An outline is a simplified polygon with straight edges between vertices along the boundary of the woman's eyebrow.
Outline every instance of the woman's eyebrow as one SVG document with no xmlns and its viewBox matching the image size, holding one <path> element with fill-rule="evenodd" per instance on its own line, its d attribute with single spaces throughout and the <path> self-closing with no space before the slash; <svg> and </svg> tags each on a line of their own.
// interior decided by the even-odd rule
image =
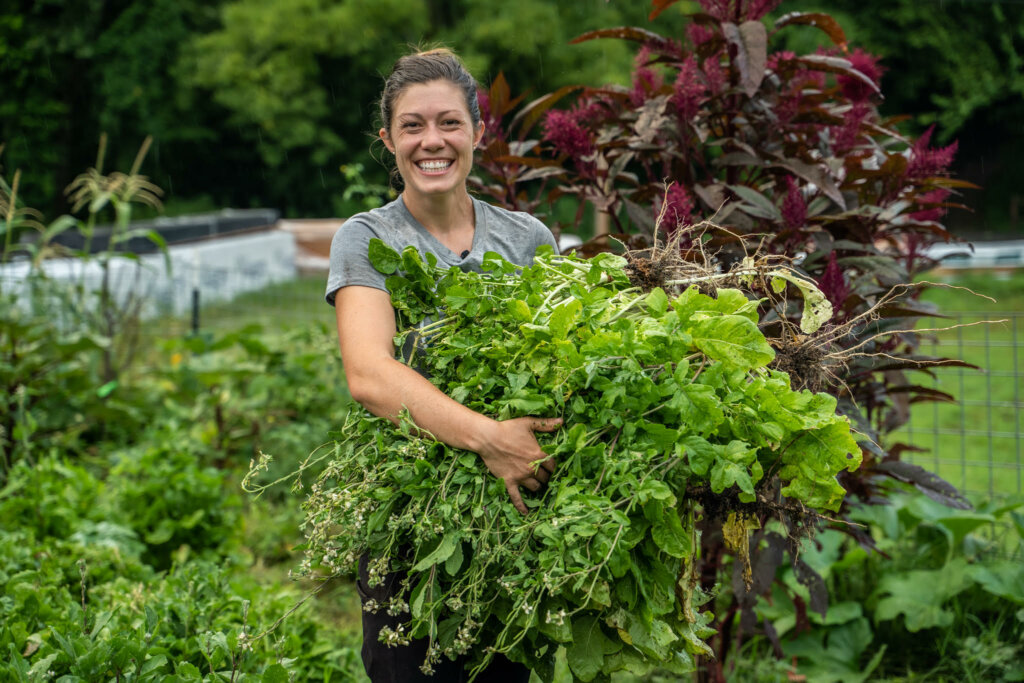
<svg viewBox="0 0 1024 683">
<path fill-rule="evenodd" d="M 417 112 L 403 112 L 397 117 L 400 119 L 412 118 L 421 119 L 426 118 L 424 115 Z M 434 115 L 438 117 L 453 116 L 461 116 L 459 110 L 455 109 L 451 110 L 445 110 L 437 113 Z"/>
</svg>

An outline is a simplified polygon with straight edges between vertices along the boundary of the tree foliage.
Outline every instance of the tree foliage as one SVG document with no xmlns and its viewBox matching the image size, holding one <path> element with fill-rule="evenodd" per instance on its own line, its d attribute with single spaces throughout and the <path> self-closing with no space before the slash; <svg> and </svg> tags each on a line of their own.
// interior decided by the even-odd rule
<svg viewBox="0 0 1024 683">
<path fill-rule="evenodd" d="M 490 82 L 501 71 L 516 92 L 543 93 L 575 82 L 628 84 L 632 54 L 627 45 L 609 41 L 569 45 L 571 39 L 587 31 L 620 24 L 652 28 L 645 3 L 598 0 L 491 2 L 480 0 L 417 0 L 410 2 L 243 0 L 210 2 L 158 0 L 90 0 L 78 3 L 20 2 L 0 11 L 0 80 L 5 84 L 0 109 L 0 142 L 7 142 L 6 168 L 27 170 L 28 204 L 63 211 L 59 191 L 91 160 L 100 132 L 110 134 L 112 161 L 125 167 L 143 137 L 154 135 L 153 179 L 168 191 L 168 211 L 180 211 L 188 205 L 271 205 L 293 215 L 345 214 L 360 208 L 340 199 L 344 186 L 340 165 L 361 163 L 373 182 L 384 183 L 387 171 L 374 161 L 371 143 L 382 72 L 410 45 L 440 40 L 458 50 L 481 81 Z M 887 99 L 882 110 L 917 115 L 922 125 L 938 120 L 937 142 L 946 142 L 956 127 L 979 124 L 998 132 L 999 142 L 963 146 L 967 158 L 988 154 L 992 167 L 1014 161 L 1015 122 L 1019 120 L 1021 11 L 1015 5 L 946 2 L 941 11 L 907 0 L 837 5 L 851 39 L 884 57 Z M 678 34 L 693 1 L 670 8 L 657 19 L 659 30 Z M 985 180 L 1003 215 L 1012 186 L 995 174 Z M 788 40 L 817 44 L 811 28 L 791 31 Z M 812 0 L 788 0 L 782 9 L 818 9 Z"/>
</svg>

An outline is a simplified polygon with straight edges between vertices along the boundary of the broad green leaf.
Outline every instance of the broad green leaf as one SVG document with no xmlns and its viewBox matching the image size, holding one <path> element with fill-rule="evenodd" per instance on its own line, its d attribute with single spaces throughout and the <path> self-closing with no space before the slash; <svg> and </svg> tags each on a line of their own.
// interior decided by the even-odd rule
<svg viewBox="0 0 1024 683">
<path fill-rule="evenodd" d="M 281 664 L 275 663 L 266 668 L 261 678 L 261 683 L 288 683 L 290 679 L 287 671 Z"/>
<path fill-rule="evenodd" d="M 886 573 L 879 582 L 878 594 L 883 597 L 878 601 L 875 611 L 875 619 L 881 621 L 894 619 L 901 614 L 905 616 L 906 628 L 912 632 L 934 627 L 945 628 L 953 624 L 954 614 L 943 606 L 949 600 L 972 585 L 967 560 L 961 557 L 953 560 L 938 570 L 916 570 L 900 573 Z"/>
<path fill-rule="evenodd" d="M 377 270 L 383 274 L 390 275 L 396 272 L 401 264 L 401 258 L 397 251 L 391 248 L 378 238 L 372 238 L 369 242 L 369 249 L 368 254 L 371 265 Z"/>
<path fill-rule="evenodd" d="M 652 538 L 657 546 L 670 556 L 681 559 L 689 557 L 692 552 L 690 535 L 683 527 L 678 514 L 673 508 L 665 511 L 663 520 L 651 527 Z"/>
<path fill-rule="evenodd" d="M 736 315 L 726 315 L 695 321 L 689 331 L 693 337 L 694 345 L 712 359 L 736 368 L 750 369 L 766 365 L 774 359 L 775 354 L 756 325 L 747 317 Z"/>
<path fill-rule="evenodd" d="M 561 340 L 565 339 L 570 328 L 575 324 L 579 317 L 583 305 L 576 299 L 571 299 L 568 301 L 558 306 L 551 312 L 549 326 L 552 337 L 556 340 Z"/>
<path fill-rule="evenodd" d="M 573 673 L 579 680 L 587 682 L 593 680 L 603 667 L 605 655 L 616 652 L 622 646 L 612 641 L 604 634 L 599 621 L 596 617 L 588 615 L 574 620 L 572 625 L 573 641 L 567 648 L 566 654 L 569 665 Z"/>
<path fill-rule="evenodd" d="M 972 566 L 968 570 L 970 576 L 989 593 L 1024 607 L 1024 572 L 1019 561 L 1005 560 L 993 564 Z"/>
<path fill-rule="evenodd" d="M 656 287 L 648 293 L 644 300 L 644 304 L 650 314 L 656 317 L 663 317 L 668 308 L 668 297 L 660 287 Z"/>
</svg>

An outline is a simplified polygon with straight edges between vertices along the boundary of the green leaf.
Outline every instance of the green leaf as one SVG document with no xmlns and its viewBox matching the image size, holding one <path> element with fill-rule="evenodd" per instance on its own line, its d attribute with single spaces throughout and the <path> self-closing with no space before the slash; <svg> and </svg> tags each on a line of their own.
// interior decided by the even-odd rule
<svg viewBox="0 0 1024 683">
<path fill-rule="evenodd" d="M 915 570 L 906 572 L 884 574 L 879 582 L 878 594 L 883 596 L 876 605 L 875 619 L 881 621 L 894 619 L 902 613 L 905 617 L 906 628 L 912 632 L 934 627 L 945 628 L 953 624 L 954 614 L 943 607 L 948 600 L 968 588 L 971 582 L 966 559 L 961 557 L 953 560 L 939 570 Z"/>
<path fill-rule="evenodd" d="M 1024 607 L 1024 574 L 1020 562 L 1009 560 L 1005 560 L 989 565 L 977 565 L 969 568 L 969 575 L 989 593 Z"/>
<path fill-rule="evenodd" d="M 596 617 L 588 615 L 574 620 L 572 626 L 573 640 L 572 644 L 568 646 L 566 654 L 568 663 L 574 675 L 580 680 L 585 682 L 593 680 L 603 667 L 605 655 L 616 652 L 621 646 L 615 643 L 604 634 L 599 621 Z"/>
<path fill-rule="evenodd" d="M 287 670 L 280 664 L 276 663 L 267 667 L 264 671 L 261 678 L 261 683 L 288 683 L 290 679 Z"/>
<path fill-rule="evenodd" d="M 764 366 L 774 359 L 775 354 L 756 325 L 748 317 L 736 315 L 725 315 L 696 321 L 690 329 L 694 345 L 712 359 L 740 369 L 751 369 Z"/>
<path fill-rule="evenodd" d="M 569 330 L 578 320 L 582 309 L 582 305 L 580 301 L 576 299 L 570 299 L 570 300 L 554 308 L 550 315 L 549 330 L 554 340 L 565 340 Z"/>
<path fill-rule="evenodd" d="M 804 307 L 800 324 L 801 330 L 806 334 L 811 334 L 816 331 L 833 317 L 833 307 L 826 297 L 815 284 L 790 272 L 781 270 L 773 272 L 773 289 L 776 289 L 776 280 L 784 280 L 793 284 L 798 288 L 804 298 Z"/>
<path fill-rule="evenodd" d="M 683 529 L 679 515 L 675 510 L 670 509 L 665 512 L 662 520 L 651 528 L 652 539 L 659 548 L 672 557 L 683 559 L 689 557 L 692 552 L 690 533 Z"/>
<path fill-rule="evenodd" d="M 420 572 L 433 566 L 444 562 L 454 553 L 461 541 L 461 535 L 457 532 L 448 532 L 444 536 L 436 548 L 425 557 L 415 564 L 411 572 Z"/>
<path fill-rule="evenodd" d="M 368 254 L 371 265 L 380 272 L 387 275 L 391 275 L 397 271 L 402 262 L 401 255 L 378 238 L 372 238 L 369 242 L 369 247 Z"/>
<path fill-rule="evenodd" d="M 644 304 L 650 314 L 656 318 L 664 316 L 668 308 L 668 297 L 660 287 L 656 287 L 645 297 Z"/>
</svg>

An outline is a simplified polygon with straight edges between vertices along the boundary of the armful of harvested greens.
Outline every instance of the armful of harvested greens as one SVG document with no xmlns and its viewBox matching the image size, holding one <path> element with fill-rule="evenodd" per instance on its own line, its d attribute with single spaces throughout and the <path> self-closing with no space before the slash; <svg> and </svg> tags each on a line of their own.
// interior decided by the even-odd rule
<svg viewBox="0 0 1024 683">
<path fill-rule="evenodd" d="M 382 419 L 353 410 L 306 502 L 309 573 L 325 576 L 353 573 L 359 556 L 367 552 L 388 570 L 409 572 L 402 604 L 412 613 L 406 636 L 429 638 L 428 660 L 470 652 L 477 672 L 499 651 L 550 679 L 556 649 L 564 644 L 573 674 L 585 682 L 624 668 L 638 674 L 658 668 L 685 674 L 694 669 L 694 656 L 712 654 L 704 640 L 712 634 L 696 569 L 700 545 L 697 523 L 701 515 L 730 515 L 729 535 L 742 541 L 760 518 L 837 510 L 845 494 L 835 475 L 860 464 L 860 450 L 831 396 L 793 389 L 789 375 L 771 367 L 777 353 L 759 328 L 758 299 L 750 297 L 752 282 L 775 284 L 782 274 L 750 263 L 729 274 L 701 273 L 664 280 L 664 286 L 637 286 L 628 276 L 638 263 L 606 252 L 589 260 L 540 252 L 533 266 L 520 269 L 492 253 L 485 261 L 485 274 L 442 269 L 410 249 L 399 255 L 380 243 L 371 246 L 371 260 L 386 273 L 403 338 L 420 324 L 416 360 L 442 392 L 473 410 L 500 420 L 536 414 L 561 416 L 565 428 L 539 437 L 542 448 L 559 463 L 542 494 L 525 501 L 531 512 L 523 517 L 477 456 L 423 436 L 408 422 L 395 428 Z M 813 315 L 828 319 L 819 302 Z"/>
</svg>

